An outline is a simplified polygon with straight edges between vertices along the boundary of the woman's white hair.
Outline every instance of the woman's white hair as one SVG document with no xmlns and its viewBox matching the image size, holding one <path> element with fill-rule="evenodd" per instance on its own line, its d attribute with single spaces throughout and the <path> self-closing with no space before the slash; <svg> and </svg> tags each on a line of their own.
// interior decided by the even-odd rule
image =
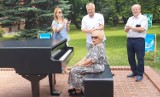
<svg viewBox="0 0 160 97">
<path fill-rule="evenodd" d="M 103 41 L 105 34 L 104 36 L 104 32 L 103 34 L 101 30 L 97 30 L 93 32 L 92 31 L 92 36 L 98 36 L 101 40 L 102 41 Z"/>
</svg>

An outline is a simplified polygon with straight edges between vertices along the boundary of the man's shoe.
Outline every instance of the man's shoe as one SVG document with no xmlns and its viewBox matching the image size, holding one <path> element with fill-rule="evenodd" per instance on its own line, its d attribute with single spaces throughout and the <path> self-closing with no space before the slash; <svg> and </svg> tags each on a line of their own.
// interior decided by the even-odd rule
<svg viewBox="0 0 160 97">
<path fill-rule="evenodd" d="M 143 78 L 143 77 L 138 75 L 137 77 L 136 75 L 136 82 L 138 82 L 142 80 Z"/>
<path fill-rule="evenodd" d="M 135 77 L 137 75 L 133 73 L 128 75 L 126 76 L 128 77 Z"/>
</svg>

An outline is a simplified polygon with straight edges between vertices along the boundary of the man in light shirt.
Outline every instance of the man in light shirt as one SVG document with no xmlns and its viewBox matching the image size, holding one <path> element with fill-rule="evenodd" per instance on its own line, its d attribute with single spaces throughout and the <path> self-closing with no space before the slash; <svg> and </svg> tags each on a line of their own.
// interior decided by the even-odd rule
<svg viewBox="0 0 160 97">
<path fill-rule="evenodd" d="M 131 9 L 133 16 L 130 17 L 127 22 L 125 26 L 124 30 L 127 34 L 127 46 L 128 60 L 131 67 L 132 73 L 126 76 L 129 77 L 136 77 L 136 81 L 141 81 L 143 79 L 144 69 L 144 63 L 145 47 L 145 41 L 146 33 L 148 29 L 148 21 L 147 17 L 141 14 L 141 6 L 138 4 L 134 4 L 131 8 Z M 137 57 L 137 63 L 136 61 L 135 57 L 136 59 Z"/>
<path fill-rule="evenodd" d="M 93 45 L 91 37 L 93 31 L 94 32 L 96 30 L 101 30 L 101 33 L 105 34 L 104 33 L 104 19 L 103 15 L 99 13 L 95 13 L 95 5 L 93 3 L 89 3 L 86 5 L 86 9 L 88 14 L 83 17 L 82 22 L 81 28 L 82 32 L 86 33 L 86 47 L 88 51 L 92 48 Z M 105 43 L 106 37 L 104 37 L 103 42 L 103 43 L 105 47 Z"/>
</svg>

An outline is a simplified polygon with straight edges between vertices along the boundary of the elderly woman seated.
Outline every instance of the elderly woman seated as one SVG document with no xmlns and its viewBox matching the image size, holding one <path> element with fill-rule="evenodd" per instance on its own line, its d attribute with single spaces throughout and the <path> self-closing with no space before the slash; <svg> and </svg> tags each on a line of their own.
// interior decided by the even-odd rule
<svg viewBox="0 0 160 97">
<path fill-rule="evenodd" d="M 92 31 L 92 36 L 91 36 L 93 44 L 93 47 L 89 52 L 85 58 L 84 58 L 76 64 L 75 65 L 71 70 L 69 73 L 68 83 L 69 85 L 69 89 L 68 91 L 70 96 L 78 96 L 83 95 L 83 89 L 84 91 L 83 83 L 83 79 L 85 75 L 85 74 L 90 73 L 96 73 L 103 72 L 105 67 L 104 66 L 105 64 L 109 64 L 108 63 L 105 51 L 104 44 L 103 46 L 102 42 L 104 35 L 101 31 L 94 31 L 93 33 Z"/>
</svg>

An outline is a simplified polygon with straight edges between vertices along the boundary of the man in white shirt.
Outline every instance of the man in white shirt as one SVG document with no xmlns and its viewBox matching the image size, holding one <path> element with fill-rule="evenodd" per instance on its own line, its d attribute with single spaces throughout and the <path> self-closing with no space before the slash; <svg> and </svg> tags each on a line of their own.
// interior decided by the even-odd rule
<svg viewBox="0 0 160 97">
<path fill-rule="evenodd" d="M 147 17 L 142 15 L 141 12 L 141 6 L 138 4 L 134 4 L 131 8 L 133 16 L 129 18 L 124 29 L 124 30 L 127 34 L 127 46 L 128 60 L 131 67 L 132 73 L 126 76 L 129 77 L 136 77 L 136 81 L 141 81 L 143 79 L 144 69 L 144 63 L 145 47 L 145 42 L 146 32 L 148 29 L 148 21 Z M 137 58 L 137 63 L 135 57 L 135 55 Z"/>
<path fill-rule="evenodd" d="M 91 36 L 93 31 L 94 32 L 96 30 L 101 30 L 101 31 L 104 35 L 104 19 L 103 15 L 99 13 L 95 13 L 95 5 L 92 3 L 88 3 L 86 6 L 87 12 L 88 14 L 83 17 L 82 22 L 81 28 L 82 32 L 86 33 L 86 47 L 88 51 L 91 49 L 93 44 L 92 41 Z M 103 42 L 103 43 L 105 47 L 105 43 L 106 37 L 104 37 Z"/>
</svg>

